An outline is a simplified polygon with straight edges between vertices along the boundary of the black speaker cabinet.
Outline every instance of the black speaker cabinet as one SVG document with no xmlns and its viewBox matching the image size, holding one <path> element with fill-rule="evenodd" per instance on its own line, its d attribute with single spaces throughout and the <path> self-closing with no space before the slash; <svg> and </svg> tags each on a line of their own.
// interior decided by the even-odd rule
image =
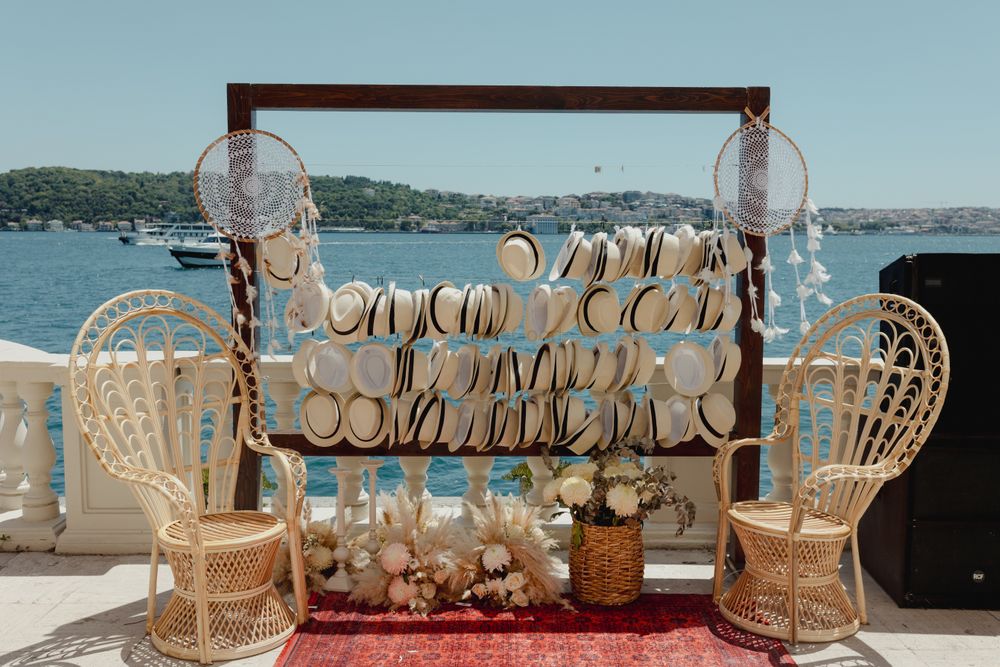
<svg viewBox="0 0 1000 667">
<path fill-rule="evenodd" d="M 1000 416 L 994 386 L 1000 376 L 1000 354 L 992 342 L 1000 309 L 1000 294 L 984 277 L 984 267 L 999 265 L 1000 255 L 923 254 L 902 257 L 880 271 L 880 291 L 908 296 L 926 308 L 940 324 L 948 343 L 951 357 L 951 380 L 942 413 L 931 435 L 905 474 L 885 485 L 860 522 L 859 537 L 862 565 L 900 606 L 1000 609 Z"/>
</svg>

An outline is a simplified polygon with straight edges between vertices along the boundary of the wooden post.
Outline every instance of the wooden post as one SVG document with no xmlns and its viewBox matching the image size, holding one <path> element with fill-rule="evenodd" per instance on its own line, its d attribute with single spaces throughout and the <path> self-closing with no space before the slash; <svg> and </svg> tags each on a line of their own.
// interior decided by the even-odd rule
<svg viewBox="0 0 1000 667">
<path fill-rule="evenodd" d="M 234 262 L 230 263 L 231 275 L 238 279 L 233 286 L 233 294 L 238 312 L 244 316 L 244 324 L 239 322 L 233 312 L 233 325 L 243 341 L 254 355 L 260 354 L 260 331 L 256 336 L 249 325 L 251 318 L 251 308 L 247 302 L 247 284 L 257 286 L 256 264 L 257 258 L 256 243 L 231 241 L 231 251 L 235 256 L 238 251 L 252 267 L 248 283 L 244 282 L 243 275 Z M 243 446 L 233 506 L 238 510 L 256 510 L 260 508 L 261 494 L 261 466 L 260 455 Z M 254 129 L 255 117 L 251 96 L 251 86 L 247 84 L 227 84 L 228 132 L 241 130 Z M 252 313 L 259 313 L 259 296 L 255 296 L 252 302 Z M 238 423 L 238 415 L 234 415 L 234 429 Z M 263 388 L 261 394 L 263 400 Z"/>
</svg>

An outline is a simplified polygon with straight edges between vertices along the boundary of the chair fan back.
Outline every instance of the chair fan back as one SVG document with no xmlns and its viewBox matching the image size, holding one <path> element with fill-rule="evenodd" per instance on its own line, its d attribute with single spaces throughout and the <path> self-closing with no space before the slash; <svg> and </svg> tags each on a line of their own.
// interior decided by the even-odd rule
<svg viewBox="0 0 1000 667">
<path fill-rule="evenodd" d="M 830 310 L 812 326 L 789 359 L 778 394 L 776 422 L 777 436 L 793 438 L 793 477 L 796 488 L 812 472 L 825 465 L 879 466 L 890 478 L 902 473 L 925 441 L 941 410 L 949 380 L 949 357 L 945 339 L 936 321 L 921 306 L 906 298 L 885 294 L 873 294 L 855 298 Z M 868 481 L 847 480 L 828 484 L 816 498 L 816 508 L 853 522 L 859 519 L 886 478 L 874 476 Z"/>
<path fill-rule="evenodd" d="M 231 511 L 243 439 L 257 432 L 261 423 L 258 376 L 249 351 L 226 320 L 202 303 L 163 290 L 125 293 L 100 307 L 87 321 L 75 342 L 70 361 L 71 384 L 82 434 L 103 467 L 115 477 L 134 477 L 134 470 L 163 472 L 177 477 L 193 497 L 197 513 Z M 170 506 L 158 492 L 147 486 L 131 484 L 141 505 L 155 528 L 174 520 Z"/>
</svg>

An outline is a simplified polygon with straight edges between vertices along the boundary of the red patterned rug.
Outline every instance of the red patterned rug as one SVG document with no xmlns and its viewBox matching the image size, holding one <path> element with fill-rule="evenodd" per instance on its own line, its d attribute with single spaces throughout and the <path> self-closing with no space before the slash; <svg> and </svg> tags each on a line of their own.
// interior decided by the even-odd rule
<svg viewBox="0 0 1000 667">
<path fill-rule="evenodd" d="M 502 612 L 454 605 L 436 612 L 427 618 L 355 606 L 347 601 L 345 594 L 328 594 L 320 599 L 311 620 L 292 636 L 276 664 L 288 667 L 320 665 L 362 667 L 382 665 L 456 666 L 461 665 L 514 666 L 639 665 L 657 667 L 661 665 L 701 667 L 719 665 L 733 667 L 795 664 L 779 641 L 743 632 L 724 620 L 708 595 L 643 595 L 634 603 L 621 607 L 603 607 L 574 603 L 578 614 L 555 607 L 537 607 Z"/>
</svg>

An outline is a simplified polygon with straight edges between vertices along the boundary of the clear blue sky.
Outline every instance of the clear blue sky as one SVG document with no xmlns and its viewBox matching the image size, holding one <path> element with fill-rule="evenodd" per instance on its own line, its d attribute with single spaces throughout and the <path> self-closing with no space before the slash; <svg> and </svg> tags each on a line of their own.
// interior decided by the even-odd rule
<svg viewBox="0 0 1000 667">
<path fill-rule="evenodd" d="M 0 42 L 0 170 L 48 165 L 127 170 L 190 170 L 204 146 L 225 130 L 225 82 L 430 83 L 624 85 L 770 85 L 775 123 L 799 143 L 810 167 L 811 196 L 821 206 L 1000 206 L 1000 85 L 1000 4 L 985 2 L 670 2 L 438 1 L 269 3 L 257 2 L 33 2 L 4 4 Z M 708 196 L 715 153 L 736 123 L 735 117 L 500 114 L 271 113 L 258 115 L 258 126 L 280 133 L 300 151 L 311 173 L 358 174 L 444 189 L 502 194 L 568 193 L 595 190 L 648 189 Z"/>
</svg>

